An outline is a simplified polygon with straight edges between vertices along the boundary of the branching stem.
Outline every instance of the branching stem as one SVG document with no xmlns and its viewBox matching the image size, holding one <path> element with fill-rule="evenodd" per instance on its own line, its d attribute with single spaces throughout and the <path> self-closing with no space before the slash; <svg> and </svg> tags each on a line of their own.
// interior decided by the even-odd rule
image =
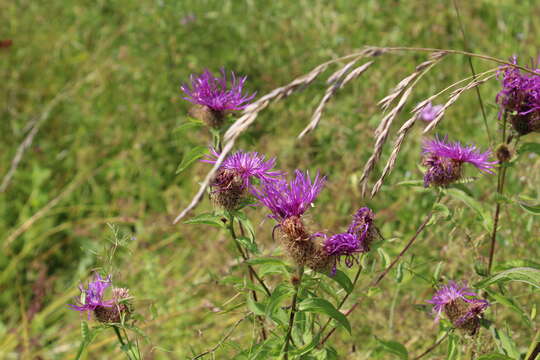
<svg viewBox="0 0 540 360">
<path fill-rule="evenodd" d="M 289 319 L 289 323 L 287 332 L 284 347 L 284 360 L 288 360 L 289 343 L 291 340 L 293 325 L 296 312 L 296 308 L 299 290 L 301 286 L 301 283 L 304 271 L 304 266 L 299 266 L 297 270 L 297 277 L 298 277 L 295 281 L 295 291 L 292 299 L 291 306 L 291 310 Z"/>
</svg>

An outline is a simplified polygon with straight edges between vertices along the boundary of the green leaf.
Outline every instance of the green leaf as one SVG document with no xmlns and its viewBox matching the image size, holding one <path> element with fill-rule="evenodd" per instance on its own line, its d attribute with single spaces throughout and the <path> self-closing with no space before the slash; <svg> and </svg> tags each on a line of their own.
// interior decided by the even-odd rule
<svg viewBox="0 0 540 360">
<path fill-rule="evenodd" d="M 540 204 L 536 205 L 530 205 L 520 202 L 518 203 L 521 208 L 529 213 L 530 213 L 534 215 L 540 215 Z"/>
<path fill-rule="evenodd" d="M 325 274 L 327 277 L 336 282 L 348 293 L 351 293 L 353 289 L 353 284 L 349 277 L 348 278 L 347 274 L 342 271 L 338 270 L 337 269 L 335 275 L 331 276 L 329 274 Z"/>
<path fill-rule="evenodd" d="M 477 358 L 477 360 L 515 360 L 507 356 L 497 353 L 492 353 L 490 354 L 485 354 Z"/>
<path fill-rule="evenodd" d="M 251 294 L 248 294 L 246 302 L 248 309 L 256 315 L 263 316 L 265 315 L 264 307 L 263 303 L 255 302 Z"/>
<path fill-rule="evenodd" d="M 517 267 L 507 270 L 503 271 L 492 276 L 476 284 L 475 287 L 480 288 L 485 288 L 492 284 L 510 281 L 524 282 L 537 288 L 540 288 L 540 270 L 535 268 L 527 267 Z"/>
<path fill-rule="evenodd" d="M 459 338 L 458 336 L 454 334 L 450 334 L 448 340 L 447 360 L 457 360 L 459 356 L 458 340 Z"/>
<path fill-rule="evenodd" d="M 379 343 L 381 345 L 381 349 L 385 351 L 386 352 L 391 353 L 398 356 L 401 359 L 407 360 L 408 358 L 408 352 L 404 345 L 398 342 L 394 341 L 388 341 L 382 340 L 376 337 L 376 339 Z"/>
<path fill-rule="evenodd" d="M 489 211 L 484 208 L 481 203 L 474 199 L 463 191 L 456 188 L 452 188 L 450 189 L 446 189 L 446 193 L 452 197 L 456 199 L 461 201 L 476 212 L 481 217 L 483 221 L 483 225 L 486 230 L 491 231 L 493 227 L 491 216 Z"/>
<path fill-rule="evenodd" d="M 530 143 L 523 143 L 518 150 L 518 154 L 530 153 L 534 153 L 540 155 L 540 143 L 532 143 L 528 142 Z"/>
<path fill-rule="evenodd" d="M 499 349 L 503 351 L 506 355 L 512 359 L 520 359 L 520 353 L 517 349 L 517 347 L 513 339 L 509 336 L 507 332 L 503 330 L 499 331 L 494 327 L 491 328 L 491 333 Z"/>
<path fill-rule="evenodd" d="M 511 298 L 498 293 L 489 292 L 490 297 L 491 297 L 497 302 L 513 311 L 520 316 L 524 323 L 525 323 L 529 326 L 532 326 L 531 321 L 528 316 L 515 301 Z"/>
<path fill-rule="evenodd" d="M 222 228 L 225 228 L 225 224 L 222 220 L 222 216 L 218 216 L 211 213 L 205 213 L 198 215 L 188 220 L 184 221 L 185 224 L 205 224 L 214 226 Z"/>
<path fill-rule="evenodd" d="M 420 187 L 424 187 L 424 181 L 422 180 L 405 180 L 407 181 L 402 181 L 397 183 L 396 185 L 401 186 Z"/>
<path fill-rule="evenodd" d="M 309 298 L 302 301 L 299 305 L 299 310 L 301 311 L 325 314 L 335 320 L 340 324 L 347 329 L 350 335 L 352 330 L 349 322 L 345 315 L 335 308 L 331 303 L 324 299 L 320 298 Z"/>
<path fill-rule="evenodd" d="M 243 236 L 236 238 L 236 240 L 246 249 L 250 252 L 254 254 L 258 254 L 259 252 L 259 250 L 256 243 L 250 238 Z"/>
<path fill-rule="evenodd" d="M 81 324 L 81 328 L 82 340 L 87 343 L 91 342 L 90 341 L 90 332 L 87 321 L 82 321 Z"/>
<path fill-rule="evenodd" d="M 178 174 L 183 171 L 187 168 L 195 161 L 201 158 L 205 155 L 207 151 L 207 147 L 199 146 L 195 146 L 187 151 L 184 155 L 179 165 L 176 170 L 176 174 Z"/>
<path fill-rule="evenodd" d="M 275 321 L 276 323 L 281 324 L 282 317 L 276 312 L 283 312 L 279 306 L 288 298 L 292 296 L 293 290 L 289 283 L 282 283 L 274 289 L 265 309 L 265 316 Z"/>
</svg>

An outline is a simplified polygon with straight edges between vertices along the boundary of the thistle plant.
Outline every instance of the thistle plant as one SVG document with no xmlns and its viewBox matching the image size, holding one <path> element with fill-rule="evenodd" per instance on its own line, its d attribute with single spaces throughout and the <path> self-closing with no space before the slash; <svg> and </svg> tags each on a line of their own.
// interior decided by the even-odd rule
<svg viewBox="0 0 540 360">
<path fill-rule="evenodd" d="M 207 188 L 215 211 L 190 218 L 186 223 L 205 225 L 210 223 L 228 230 L 246 269 L 246 280 L 236 288 L 246 294 L 244 319 L 250 319 L 260 330 L 259 335 L 248 348 L 240 350 L 236 356 L 247 357 L 252 353 L 264 354 L 265 358 L 301 359 L 308 355 L 323 359 L 332 358 L 332 335 L 340 328 L 353 332 L 349 318 L 371 292 L 382 291 L 381 282 L 394 271 L 403 272 L 403 264 L 414 249 L 413 245 L 423 237 L 427 229 L 433 229 L 453 212 L 446 204 L 453 198 L 476 204 L 475 200 L 461 190 L 465 184 L 473 182 L 475 178 L 466 177 L 467 164 L 488 175 L 498 172 L 497 191 L 502 196 L 506 167 L 513 157 L 519 137 L 536 130 L 538 76 L 534 70 L 521 67 L 514 60 L 506 61 L 483 55 L 454 50 L 411 48 L 371 48 L 319 65 L 309 73 L 271 92 L 243 108 L 241 116 L 220 135 L 219 143 L 224 145 L 220 151 L 212 150 L 204 161 L 214 165 L 191 204 L 179 214 L 175 222 L 183 217 L 198 204 Z M 426 121 L 425 134 L 439 125 L 448 109 L 465 93 L 499 76 L 504 87 L 495 98 L 501 109 L 500 121 L 494 124 L 501 127 L 502 143 L 495 149 L 476 145 L 477 139 L 462 139 L 451 142 L 448 136 L 424 138 L 419 161 L 424 169 L 423 179 L 418 181 L 418 190 L 432 201 L 429 210 L 415 232 L 391 261 L 386 259 L 382 267 L 376 268 L 377 259 L 388 245 L 376 225 L 375 211 L 363 204 L 359 206 L 346 230 L 328 229 L 312 220 L 317 211 L 317 199 L 328 181 L 323 169 L 312 174 L 297 168 L 288 178 L 287 171 L 279 170 L 275 157 L 268 159 L 257 152 L 231 151 L 238 137 L 271 102 L 289 96 L 302 86 L 308 86 L 333 64 L 346 63 L 329 76 L 327 89 L 309 124 L 298 138 L 302 138 L 315 129 L 321 120 L 324 108 L 338 90 L 364 73 L 375 63 L 375 58 L 402 52 L 428 52 L 431 56 L 397 85 L 380 103 L 385 113 L 375 133 L 374 152 L 366 164 L 359 185 L 365 195 L 371 173 L 380 159 L 392 125 L 396 121 L 421 79 L 447 56 L 463 55 L 502 64 L 485 72 L 468 77 L 419 102 L 412 109 L 412 116 L 400 127 L 388 161 L 371 192 L 372 197 L 377 195 L 394 166 L 402 145 L 413 126 L 420 119 Z M 445 334 L 417 358 L 425 356 L 446 340 L 456 341 L 450 331 L 458 329 L 465 348 L 470 350 L 484 327 L 496 332 L 496 319 L 486 320 L 483 315 L 493 303 L 479 296 L 464 283 L 448 282 L 446 286 L 439 283 L 445 280 L 435 276 L 430 282 L 437 290 L 430 302 L 437 321 L 445 314 L 450 326 L 444 325 Z M 492 231 L 488 270 L 477 269 L 477 273 L 464 274 L 469 278 L 481 279 L 474 286 L 488 298 L 500 296 L 488 286 L 499 282 L 497 276 L 489 276 L 494 253 L 494 243 L 501 202 L 497 201 L 495 219 L 490 222 L 485 210 L 481 212 L 486 230 Z M 261 212 L 274 221 L 263 236 L 277 251 L 262 248 L 249 218 L 254 212 Z M 434 106 L 432 101 L 450 91 L 447 101 Z M 218 351 L 223 342 L 195 357 L 199 358 Z M 512 136 L 506 137 L 508 119 L 513 129 Z M 373 59 L 358 66 L 358 61 L 365 58 Z M 357 266 L 353 277 L 348 269 Z M 348 303 L 348 310 L 342 310 Z"/>
</svg>

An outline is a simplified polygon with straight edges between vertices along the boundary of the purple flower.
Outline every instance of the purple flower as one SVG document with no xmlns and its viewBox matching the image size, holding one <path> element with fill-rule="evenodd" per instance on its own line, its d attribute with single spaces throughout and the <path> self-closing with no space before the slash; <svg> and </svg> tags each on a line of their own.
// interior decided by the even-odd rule
<svg viewBox="0 0 540 360">
<path fill-rule="evenodd" d="M 104 291 L 111 285 L 111 279 L 110 275 L 105 279 L 101 278 L 101 276 L 97 273 L 95 273 L 94 280 L 88 284 L 88 288 L 86 289 L 83 288 L 82 283 L 79 287 L 81 294 L 80 298 L 76 298 L 75 300 L 77 304 L 76 305 L 70 304 L 68 306 L 75 310 L 80 312 L 87 311 L 88 313 L 88 319 L 90 319 L 91 313 L 94 310 L 99 307 L 110 307 L 113 305 L 113 301 L 107 301 L 103 300 Z"/>
<path fill-rule="evenodd" d="M 438 321 L 442 312 L 445 312 L 455 326 L 459 327 L 466 326 L 470 327 L 472 324 L 466 324 L 469 320 L 476 319 L 490 304 L 485 300 L 476 298 L 478 295 L 470 290 L 465 283 L 461 285 L 453 281 L 449 281 L 448 285 L 441 287 L 436 293 L 431 300 L 426 301 L 433 305 L 433 312 L 436 314 L 435 321 Z"/>
<path fill-rule="evenodd" d="M 247 152 L 239 151 L 225 158 L 220 167 L 220 172 L 226 172 L 241 179 L 244 188 L 251 188 L 251 178 L 256 178 L 263 182 L 269 183 L 278 181 L 278 177 L 284 174 L 280 171 L 273 170 L 276 162 L 276 158 L 265 159 L 265 156 L 255 152 Z M 219 156 L 215 149 L 211 149 L 211 153 L 203 162 L 211 163 L 214 164 Z M 218 183 L 213 185 L 218 185 L 218 190 L 225 188 L 223 183 L 219 185 L 220 179 L 218 179 Z M 224 182 L 223 178 L 220 182 Z"/>
<path fill-rule="evenodd" d="M 255 93 L 251 95 L 241 93 L 247 77 L 241 77 L 237 78 L 233 71 L 231 74 L 231 79 L 230 88 L 228 88 L 227 79 L 225 69 L 220 69 L 221 77 L 214 76 L 209 70 L 205 70 L 201 75 L 190 75 L 191 85 L 185 84 L 181 85 L 181 90 L 187 95 L 183 98 L 194 104 L 206 106 L 215 111 L 220 112 L 230 110 L 241 110 L 245 108 L 251 100 L 255 97 Z"/>
<path fill-rule="evenodd" d="M 433 106 L 430 101 L 427 105 L 425 105 L 420 114 L 420 116 L 424 121 L 429 122 L 433 121 L 436 117 L 438 113 L 443 107 L 443 105 L 437 105 Z"/>
<path fill-rule="evenodd" d="M 329 237 L 324 236 L 323 248 L 328 256 L 336 256 L 339 263 L 340 257 L 345 256 L 345 265 L 351 268 L 354 263 L 354 255 L 357 253 L 365 252 L 369 251 L 369 245 L 372 239 L 373 223 L 374 214 L 373 214 L 372 210 L 366 207 L 361 207 L 353 216 L 353 220 L 347 231 L 348 232 L 336 234 L 328 238 Z M 336 270 L 336 262 L 332 269 L 332 274 L 334 274 Z"/>
<path fill-rule="evenodd" d="M 424 185 L 427 187 L 432 184 L 440 186 L 446 186 L 460 179 L 461 177 L 463 163 L 470 163 L 481 171 L 489 173 L 493 173 L 491 170 L 496 162 L 487 161 L 492 151 L 480 152 L 474 145 L 464 146 L 458 142 L 450 143 L 447 137 L 442 139 L 438 138 L 431 140 L 426 140 L 423 145 L 424 163 L 428 168 L 424 176 Z"/>
<path fill-rule="evenodd" d="M 496 101 L 500 104 L 501 108 L 509 113 L 511 123 L 519 134 L 524 135 L 533 131 L 540 131 L 540 69 L 534 70 L 538 75 L 527 73 L 522 73 L 521 70 L 510 66 L 504 66 L 499 71 L 499 78 L 501 79 L 502 87 L 501 91 L 496 95 Z M 510 59 L 513 64 L 517 64 L 517 56 Z M 531 70 L 535 69 L 531 65 Z"/>
<path fill-rule="evenodd" d="M 254 196 L 258 199 L 260 204 L 265 206 L 273 213 L 269 216 L 279 222 L 291 217 L 301 217 L 313 203 L 323 187 L 326 181 L 326 177 L 321 177 L 318 171 L 313 182 L 308 173 L 296 169 L 294 178 L 290 183 L 282 179 L 277 181 L 267 182 L 263 182 L 261 189 L 253 189 Z"/>
</svg>

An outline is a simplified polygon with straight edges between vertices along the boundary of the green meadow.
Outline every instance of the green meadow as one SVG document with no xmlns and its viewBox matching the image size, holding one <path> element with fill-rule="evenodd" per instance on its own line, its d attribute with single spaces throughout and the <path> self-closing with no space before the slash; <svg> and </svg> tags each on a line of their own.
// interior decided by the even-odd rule
<svg viewBox="0 0 540 360">
<path fill-rule="evenodd" d="M 465 44 L 452 2 L 444 0 L 300 0 L 292 1 L 236 0 L 61 1 L 19 0 L 0 2 L 0 40 L 11 39 L 13 44 L 0 50 L 0 179 L 5 185 L 0 194 L 0 359 L 74 359 L 81 341 L 81 321 L 87 318 L 67 307 L 96 269 L 114 273 L 115 283 L 130 289 L 138 317 L 141 350 L 146 359 L 189 359 L 215 346 L 239 317 L 246 300 L 227 279 L 244 275 L 226 230 L 195 224 L 173 224 L 173 219 L 189 203 L 211 166 L 196 160 L 178 173 L 178 166 L 195 147 L 209 147 L 213 136 L 204 126 L 187 127 L 189 103 L 182 99 L 181 84 L 207 68 L 217 73 L 222 67 L 247 76 L 246 89 L 260 96 L 299 77 L 321 63 L 358 51 L 367 45 L 468 50 L 506 60 L 515 54 L 526 65 L 540 54 L 540 2 L 532 0 L 492 0 L 458 1 L 466 39 Z M 339 68 L 335 66 L 308 87 L 270 105 L 236 142 L 236 148 L 277 157 L 277 166 L 291 174 L 297 168 L 323 172 L 329 181 L 308 218 L 322 230 L 346 227 L 354 210 L 365 205 L 375 210 L 377 226 L 385 240 L 373 258 L 373 268 L 359 280 L 364 285 L 399 253 L 425 217 L 436 196 L 413 181 L 421 180 L 421 139 L 438 134 L 492 151 L 498 143 L 489 143 L 475 90 L 465 93 L 446 113 L 439 127 L 423 136 L 423 122 L 415 125 L 402 147 L 394 169 L 375 198 L 363 197 L 358 183 L 374 145 L 374 132 L 385 113 L 376 104 L 428 57 L 424 52 L 402 52 L 380 55 L 368 72 L 339 90 L 328 103 L 318 127 L 300 141 L 297 137 L 308 123 L 327 87 L 324 79 Z M 412 359 L 436 341 L 439 328 L 425 302 L 434 294 L 431 279 L 480 281 L 485 270 L 491 235 L 481 219 L 492 218 L 498 177 L 467 169 L 467 175 L 476 179 L 460 185 L 456 192 L 467 197 L 445 195 L 442 201 L 449 212 L 441 212 L 376 291 L 368 293 L 357 288 L 344 308 L 361 299 L 359 306 L 350 316 L 352 335 L 339 328 L 329 341 L 342 359 L 398 359 L 380 346 L 383 339 L 403 343 Z M 526 210 L 515 200 L 502 203 L 493 271 L 522 266 L 540 269 L 540 225 L 538 208 Z M 540 302 L 539 288 L 509 281 L 487 317 L 505 331 L 518 353 L 525 353 L 540 328 L 537 313 Z M 368 184 L 374 185 L 391 152 L 396 133 L 417 103 L 471 74 L 467 56 L 450 55 L 421 79 L 391 130 L 390 137 Z M 524 152 L 508 171 L 504 195 L 532 205 L 540 205 L 540 155 Z M 263 255 L 283 256 L 279 246 L 272 238 L 272 223 L 264 210 L 247 208 Z M 82 359 L 121 359 L 113 331 L 101 332 L 83 354 Z M 492 137 L 498 138 L 498 106 L 494 100 L 501 84 L 495 77 L 479 87 Z M 229 338 L 235 345 L 248 346 L 257 327 L 244 321 Z M 484 328 L 478 338 L 487 353 L 503 346 Z M 213 354 L 216 359 L 231 359 L 237 351 L 234 345 L 224 344 Z M 474 58 L 472 62 L 477 73 L 498 67 L 495 63 Z M 186 218 L 212 210 L 212 203 L 207 197 Z M 448 344 L 442 344 L 425 358 L 446 359 Z M 521 143 L 540 143 L 539 133 L 524 136 Z M 446 102 L 446 95 L 433 102 Z"/>
</svg>

